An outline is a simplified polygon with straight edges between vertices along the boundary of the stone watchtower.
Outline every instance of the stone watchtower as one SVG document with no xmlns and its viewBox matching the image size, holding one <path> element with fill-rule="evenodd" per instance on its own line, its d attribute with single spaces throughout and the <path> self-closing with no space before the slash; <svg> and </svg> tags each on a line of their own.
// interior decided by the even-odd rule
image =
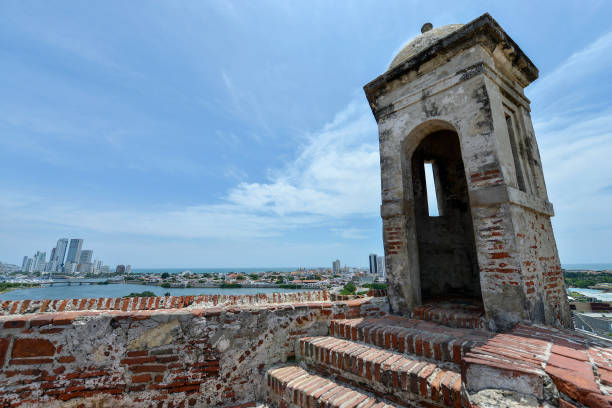
<svg viewBox="0 0 612 408">
<path fill-rule="evenodd" d="M 524 96 L 524 88 L 538 77 L 538 69 L 490 15 L 485 14 L 466 25 L 456 24 L 435 28 L 424 24 L 421 34 L 407 45 L 393 60 L 387 71 L 363 87 L 379 127 L 382 197 L 383 234 L 391 309 L 396 313 L 409 314 L 416 305 L 450 299 L 484 305 L 484 317 L 491 330 L 507 329 L 519 320 L 571 328 L 571 317 L 550 219 L 553 209 L 547 195 L 539 152 L 530 117 L 530 101 Z"/>
</svg>

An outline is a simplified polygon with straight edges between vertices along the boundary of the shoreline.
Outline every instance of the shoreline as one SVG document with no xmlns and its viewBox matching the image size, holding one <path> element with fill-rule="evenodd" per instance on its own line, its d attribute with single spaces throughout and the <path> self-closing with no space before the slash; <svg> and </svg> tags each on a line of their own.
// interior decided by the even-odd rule
<svg viewBox="0 0 612 408">
<path fill-rule="evenodd" d="M 605 302 L 612 302 L 612 292 L 606 292 L 596 289 L 583 288 L 571 287 L 567 287 L 566 289 L 568 293 L 572 292 L 576 292 L 588 297 L 596 298 L 600 301 Z"/>
<path fill-rule="evenodd" d="M 0 288 L 0 295 L 8 293 L 16 290 L 29 289 L 42 287 L 42 285 L 38 284 L 33 284 L 26 286 L 10 287 L 4 288 Z"/>
</svg>

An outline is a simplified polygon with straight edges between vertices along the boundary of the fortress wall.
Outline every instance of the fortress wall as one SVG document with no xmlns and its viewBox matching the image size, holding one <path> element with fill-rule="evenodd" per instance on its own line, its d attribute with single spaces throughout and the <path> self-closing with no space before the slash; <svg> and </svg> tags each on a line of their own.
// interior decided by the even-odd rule
<svg viewBox="0 0 612 408">
<path fill-rule="evenodd" d="M 306 291 L 302 292 L 274 293 L 247 295 L 215 295 L 181 296 L 102 298 L 56 299 L 34 300 L 7 300 L 0 302 L 0 315 L 7 315 L 52 312 L 79 311 L 88 310 L 119 310 L 124 311 L 173 309 L 218 306 L 254 305 L 314 301 L 326 301 L 330 299 L 328 292 L 324 291 Z"/>
<path fill-rule="evenodd" d="M 332 302 L 323 300 L 279 303 L 250 302 L 245 297 L 234 297 L 235 305 L 195 307 L 181 307 L 181 300 L 168 300 L 178 307 L 155 310 L 139 310 L 144 300 L 130 299 L 127 308 L 121 307 L 111 310 L 87 310 L 88 300 L 82 310 L 40 313 L 0 316 L 0 406 L 90 407 L 138 406 L 167 407 L 210 406 L 236 406 L 262 400 L 265 387 L 264 374 L 269 367 L 291 360 L 294 355 L 294 341 L 297 337 L 327 335 L 329 322 L 332 318 L 353 318 L 363 316 L 381 316 L 387 314 L 387 298 L 371 298 Z M 182 299 L 183 304 L 198 305 L 197 299 Z M 25 313 L 31 306 L 21 303 Z M 310 292 L 318 296 L 327 296 L 322 292 Z M 267 299 L 280 299 L 276 294 Z M 77 301 L 79 310 L 83 302 Z M 71 301 L 65 304 L 77 306 Z"/>
</svg>

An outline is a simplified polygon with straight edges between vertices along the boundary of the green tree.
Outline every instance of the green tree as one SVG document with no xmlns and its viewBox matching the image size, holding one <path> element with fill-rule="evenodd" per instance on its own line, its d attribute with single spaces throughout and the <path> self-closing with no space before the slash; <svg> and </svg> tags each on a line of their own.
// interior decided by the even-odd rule
<svg viewBox="0 0 612 408">
<path fill-rule="evenodd" d="M 161 278 L 164 279 L 168 279 L 170 275 L 168 272 L 165 272 L 161 274 Z"/>
<path fill-rule="evenodd" d="M 356 287 L 352 282 L 348 282 L 339 293 L 343 295 L 351 295 L 355 293 L 356 291 Z"/>
<path fill-rule="evenodd" d="M 386 289 L 387 287 L 388 286 L 384 283 L 367 283 L 362 285 L 364 287 L 372 289 Z"/>
<path fill-rule="evenodd" d="M 133 292 L 128 295 L 124 296 L 124 298 L 129 297 L 153 297 L 158 296 L 154 293 L 150 291 L 146 291 L 139 293 Z"/>
</svg>

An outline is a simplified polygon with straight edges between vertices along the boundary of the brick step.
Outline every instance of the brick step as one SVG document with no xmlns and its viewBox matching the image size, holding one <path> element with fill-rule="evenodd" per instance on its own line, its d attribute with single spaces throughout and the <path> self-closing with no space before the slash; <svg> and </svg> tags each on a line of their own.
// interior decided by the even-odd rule
<svg viewBox="0 0 612 408">
<path fill-rule="evenodd" d="M 391 315 L 381 318 L 367 318 L 332 320 L 330 324 L 330 335 L 350 340 L 362 342 L 401 353 L 411 354 L 424 357 L 433 361 L 461 363 L 463 356 L 473 348 L 484 344 L 493 335 L 488 332 L 477 330 L 452 328 L 431 322 Z"/>
<path fill-rule="evenodd" d="M 412 312 L 412 317 L 416 319 L 430 321 L 451 327 L 458 328 L 486 329 L 486 321 L 484 317 L 484 310 L 482 304 L 475 302 L 474 303 L 468 302 L 442 301 L 440 302 L 428 303 L 414 308 Z"/>
<path fill-rule="evenodd" d="M 290 407 L 359 408 L 390 408 L 394 406 L 350 387 L 342 385 L 330 379 L 312 374 L 298 366 L 287 366 L 280 368 L 272 369 L 267 372 L 267 385 L 269 402 L 280 408 Z"/>
<path fill-rule="evenodd" d="M 462 385 L 461 376 L 454 363 L 433 363 L 376 347 L 328 336 L 322 337 L 306 337 L 299 340 L 297 354 L 308 366 L 324 375 L 335 375 L 341 380 L 405 406 L 423 405 L 455 407 L 470 406 L 462 403 Z"/>
</svg>

